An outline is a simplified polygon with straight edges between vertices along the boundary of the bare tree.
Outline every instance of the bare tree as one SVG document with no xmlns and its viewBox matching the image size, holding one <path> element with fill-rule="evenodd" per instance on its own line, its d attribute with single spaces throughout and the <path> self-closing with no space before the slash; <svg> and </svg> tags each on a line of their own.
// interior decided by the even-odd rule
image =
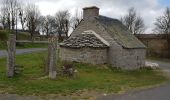
<svg viewBox="0 0 170 100">
<path fill-rule="evenodd" d="M 40 26 L 39 24 L 40 30 L 42 33 L 47 35 L 47 37 L 51 34 L 52 34 L 56 33 L 54 32 L 57 31 L 55 25 L 56 27 L 55 22 L 55 20 L 54 16 L 49 15 L 45 16 L 41 16 L 39 22 L 40 20 Z"/>
<path fill-rule="evenodd" d="M 8 25 L 7 26 L 7 21 L 8 13 L 7 13 L 5 8 L 1 8 L 0 12 L 1 10 L 0 17 L 0 23 L 3 25 L 4 29 L 7 29 Z"/>
<path fill-rule="evenodd" d="M 33 4 L 28 4 L 25 11 L 26 15 L 26 21 L 27 27 L 30 32 L 31 36 L 31 39 L 33 39 L 33 35 L 35 34 L 36 29 L 37 29 L 39 24 L 40 12 L 37 6 Z"/>
<path fill-rule="evenodd" d="M 9 31 L 12 27 L 12 32 L 13 34 L 16 22 L 17 12 L 19 5 L 20 5 L 19 0 L 3 0 L 3 5 L 1 9 L 1 10 L 5 11 L 4 14 L 5 15 L 4 18 L 5 19 L 7 20 Z"/>
<path fill-rule="evenodd" d="M 163 15 L 157 18 L 155 24 L 156 28 L 155 26 L 154 32 L 158 33 L 159 34 L 165 34 L 165 37 L 167 41 L 167 46 L 168 48 L 167 49 L 168 53 L 168 57 L 170 57 L 170 36 L 169 38 L 170 32 L 170 8 L 168 7 L 167 7 Z"/>
<path fill-rule="evenodd" d="M 56 13 L 55 18 L 56 25 L 55 26 L 57 30 L 57 32 L 59 36 L 59 40 L 62 40 L 62 36 L 60 35 L 65 34 L 67 38 L 68 36 L 68 34 L 70 22 L 70 12 L 69 14 L 68 10 L 64 10 L 66 11 L 60 11 Z"/>
<path fill-rule="evenodd" d="M 24 7 L 21 7 L 17 10 L 19 11 L 19 15 L 20 21 L 22 28 L 23 32 L 25 29 L 26 17 L 26 15 L 24 9 Z"/>
<path fill-rule="evenodd" d="M 145 28 L 144 22 L 142 18 L 139 16 L 137 16 L 136 10 L 134 8 L 130 8 L 128 11 L 128 14 L 125 16 L 121 18 L 121 22 L 129 29 L 131 33 L 135 34 L 139 34 L 143 32 L 144 32 Z"/>
<path fill-rule="evenodd" d="M 75 14 L 71 19 L 71 27 L 74 29 L 72 30 L 76 29 L 79 24 L 83 18 L 82 17 L 82 13 L 77 10 L 76 10 Z"/>
<path fill-rule="evenodd" d="M 161 34 L 170 34 L 170 8 L 167 7 L 163 15 L 157 18 L 155 24 L 156 27 L 155 28 L 154 32 Z"/>
<path fill-rule="evenodd" d="M 43 34 L 45 35 L 45 24 L 44 26 L 45 20 L 45 16 L 40 16 L 39 21 L 40 22 L 39 27 L 39 31 Z"/>
</svg>

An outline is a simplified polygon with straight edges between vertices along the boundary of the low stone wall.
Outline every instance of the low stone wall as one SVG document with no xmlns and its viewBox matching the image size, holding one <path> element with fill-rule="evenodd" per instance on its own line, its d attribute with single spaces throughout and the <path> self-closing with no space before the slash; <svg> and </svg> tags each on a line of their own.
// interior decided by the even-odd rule
<svg viewBox="0 0 170 100">
<path fill-rule="evenodd" d="M 103 64 L 107 63 L 107 51 L 106 47 L 105 49 L 96 48 L 98 49 L 92 48 L 82 48 L 78 49 L 66 48 L 60 47 L 60 51 L 59 55 L 61 60 L 64 61 L 73 61 L 86 63 L 97 64 Z"/>
<path fill-rule="evenodd" d="M 167 48 L 168 50 L 167 44 L 168 44 L 166 39 L 140 39 L 147 47 L 147 56 L 153 56 L 164 57 L 168 57 L 168 53 Z"/>
<path fill-rule="evenodd" d="M 165 34 L 139 34 L 135 36 L 141 41 L 142 42 L 144 43 L 147 48 L 147 56 L 151 56 L 164 57 L 169 57 L 168 52 L 168 44 L 167 40 L 164 35 Z"/>
</svg>

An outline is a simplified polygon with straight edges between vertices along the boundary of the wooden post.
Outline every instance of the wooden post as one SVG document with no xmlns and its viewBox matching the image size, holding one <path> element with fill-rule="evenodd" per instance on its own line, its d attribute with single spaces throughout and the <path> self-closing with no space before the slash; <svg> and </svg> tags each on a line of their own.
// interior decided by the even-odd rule
<svg viewBox="0 0 170 100">
<path fill-rule="evenodd" d="M 7 76 L 9 77 L 13 77 L 14 75 L 14 71 L 15 67 L 14 69 L 15 65 L 15 58 L 16 44 L 16 36 L 12 34 L 9 36 L 9 40 L 7 42 Z"/>
<path fill-rule="evenodd" d="M 49 42 L 48 51 L 49 49 L 48 53 L 49 54 L 48 57 L 49 64 L 48 62 L 49 66 L 49 78 L 51 79 L 55 79 L 56 77 L 57 71 L 56 73 L 56 69 L 57 65 L 56 67 L 57 58 L 56 60 L 57 53 L 56 55 L 57 49 L 57 39 L 55 38 L 51 38 L 50 37 Z"/>
</svg>

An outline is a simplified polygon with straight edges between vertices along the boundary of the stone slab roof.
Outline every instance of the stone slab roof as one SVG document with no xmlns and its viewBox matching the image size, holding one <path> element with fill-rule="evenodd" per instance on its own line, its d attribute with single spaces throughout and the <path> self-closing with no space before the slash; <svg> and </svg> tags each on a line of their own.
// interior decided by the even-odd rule
<svg viewBox="0 0 170 100">
<path fill-rule="evenodd" d="M 99 17 L 95 17 L 95 18 L 106 30 L 115 40 L 116 42 L 125 48 L 131 49 L 140 48 L 146 48 L 144 44 L 141 42 L 131 33 L 129 31 L 119 20 L 103 16 L 97 16 Z"/>
<path fill-rule="evenodd" d="M 96 48 L 105 48 L 109 47 L 107 43 L 103 42 L 101 39 L 96 36 L 94 35 L 96 34 L 86 33 L 89 32 L 93 32 L 91 31 L 85 31 L 84 33 L 80 34 L 74 36 L 69 38 L 61 43 L 60 42 L 60 47 L 73 48 L 81 48 L 85 47 Z"/>
</svg>

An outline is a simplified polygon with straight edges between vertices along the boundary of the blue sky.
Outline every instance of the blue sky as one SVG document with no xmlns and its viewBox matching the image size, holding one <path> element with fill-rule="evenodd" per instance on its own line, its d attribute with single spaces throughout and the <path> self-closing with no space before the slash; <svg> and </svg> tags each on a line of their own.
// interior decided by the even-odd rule
<svg viewBox="0 0 170 100">
<path fill-rule="evenodd" d="M 163 6 L 170 6 L 170 0 L 159 0 L 160 4 Z"/>
</svg>

